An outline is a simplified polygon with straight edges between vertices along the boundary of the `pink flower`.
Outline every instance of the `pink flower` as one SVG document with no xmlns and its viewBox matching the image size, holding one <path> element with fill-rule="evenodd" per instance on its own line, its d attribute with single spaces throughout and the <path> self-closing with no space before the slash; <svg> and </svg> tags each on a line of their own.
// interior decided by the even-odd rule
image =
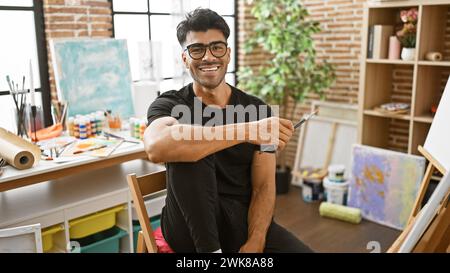
<svg viewBox="0 0 450 273">
<path fill-rule="evenodd" d="M 413 47 L 415 46 L 416 38 L 416 26 L 417 22 L 418 14 L 417 8 L 412 8 L 408 10 L 402 10 L 400 13 L 400 18 L 403 23 L 403 28 L 396 33 L 397 36 L 400 41 L 404 47 Z"/>
<path fill-rule="evenodd" d="M 403 23 L 404 21 L 404 23 L 408 22 L 408 17 L 407 12 L 406 10 L 402 10 L 400 14 L 400 17 Z"/>
</svg>

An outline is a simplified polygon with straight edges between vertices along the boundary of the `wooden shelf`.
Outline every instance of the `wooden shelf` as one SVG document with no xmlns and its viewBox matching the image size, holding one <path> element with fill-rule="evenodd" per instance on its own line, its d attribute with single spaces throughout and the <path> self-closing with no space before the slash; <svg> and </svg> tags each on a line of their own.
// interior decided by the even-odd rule
<svg viewBox="0 0 450 273">
<path fill-rule="evenodd" d="M 428 66 L 435 66 L 450 67 L 450 61 L 419 61 L 418 63 L 419 65 Z"/>
<path fill-rule="evenodd" d="M 424 144 L 433 120 L 430 110 L 438 105 L 447 81 L 450 75 L 450 45 L 447 38 L 450 31 L 448 24 L 450 20 L 450 0 L 410 0 L 405 1 L 379 2 L 375 4 L 370 2 L 366 5 L 363 19 L 361 51 L 362 55 L 360 73 L 359 96 L 359 116 L 358 139 L 359 143 L 386 149 L 396 149 L 395 144 L 401 143 L 408 154 L 419 154 L 416 146 Z M 415 7 L 418 11 L 418 15 L 415 59 L 411 61 L 384 59 L 367 59 L 369 44 L 369 29 L 376 25 L 384 25 L 397 27 L 401 24 L 400 12 Z M 410 114 L 394 115 L 371 110 L 378 106 L 390 102 L 410 103 L 411 109 Z M 442 52 L 444 61 L 429 61 L 424 58 L 430 52 Z M 383 48 L 389 45 L 384 44 Z"/>
<path fill-rule="evenodd" d="M 372 110 L 364 110 L 364 114 L 367 115 L 381 117 L 386 118 L 390 118 L 404 120 L 410 120 L 410 114 L 394 114 L 382 113 L 378 111 Z"/>
<path fill-rule="evenodd" d="M 429 123 L 431 124 L 433 120 L 433 118 L 434 117 L 425 115 L 423 116 L 417 116 L 413 118 L 414 121 L 419 122 L 425 123 Z"/>
<path fill-rule="evenodd" d="M 366 59 L 367 64 L 368 63 L 383 64 L 389 64 L 406 65 L 414 65 L 415 63 L 416 62 L 412 61 L 396 60 L 386 59 Z"/>
</svg>

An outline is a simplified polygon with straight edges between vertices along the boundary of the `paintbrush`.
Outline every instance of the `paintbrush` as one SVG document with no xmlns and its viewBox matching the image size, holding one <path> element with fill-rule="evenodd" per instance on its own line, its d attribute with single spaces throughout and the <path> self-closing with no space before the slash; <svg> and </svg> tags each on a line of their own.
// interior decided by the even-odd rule
<svg viewBox="0 0 450 273">
<path fill-rule="evenodd" d="M 307 121 L 312 117 L 317 114 L 319 110 L 316 110 L 307 115 L 302 118 L 299 122 L 294 125 L 294 129 L 296 129 L 302 125 L 303 123 Z"/>
<path fill-rule="evenodd" d="M 106 145 L 100 145 L 100 146 L 89 148 L 91 149 L 83 150 L 78 150 L 73 152 L 73 154 L 78 154 L 82 153 L 96 150 L 100 149 L 105 148 L 108 146 Z"/>
<path fill-rule="evenodd" d="M 124 138 L 125 137 L 118 136 L 108 132 L 103 132 L 103 134 L 106 138 L 110 138 L 109 137 L 117 139 L 122 140 L 125 142 L 133 143 L 136 144 L 140 144 L 140 142 L 136 141 L 129 140 Z"/>
<path fill-rule="evenodd" d="M 294 125 L 294 130 L 301 126 L 301 125 L 307 121 L 312 117 L 317 114 L 319 110 L 316 110 L 303 117 L 299 122 Z M 277 151 L 277 147 L 278 146 L 269 144 L 270 145 L 260 145 L 260 151 L 262 152 L 271 153 L 275 153 L 276 149 Z"/>
</svg>

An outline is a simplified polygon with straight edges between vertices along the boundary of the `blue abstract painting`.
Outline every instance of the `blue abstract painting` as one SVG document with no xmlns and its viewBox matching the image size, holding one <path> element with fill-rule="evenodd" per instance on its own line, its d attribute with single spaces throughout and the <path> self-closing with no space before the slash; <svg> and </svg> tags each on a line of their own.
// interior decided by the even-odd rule
<svg viewBox="0 0 450 273">
<path fill-rule="evenodd" d="M 419 186 L 423 178 L 425 166 L 425 160 L 423 157 L 366 146 L 360 145 L 353 145 L 352 167 L 349 188 L 348 206 L 360 208 L 362 212 L 362 216 L 367 219 L 384 225 L 398 229 L 403 229 L 406 224 L 413 207 L 414 202 L 418 193 Z"/>
<path fill-rule="evenodd" d="M 52 41 L 52 45 L 53 65 L 55 73 L 55 78 L 59 97 L 69 103 L 69 115 L 86 114 L 100 110 L 111 110 L 113 114 L 118 114 L 122 117 L 126 118 L 134 115 L 134 111 L 131 91 L 132 83 L 127 45 L 126 40 L 108 39 L 75 39 L 71 40 L 56 40 Z"/>
</svg>

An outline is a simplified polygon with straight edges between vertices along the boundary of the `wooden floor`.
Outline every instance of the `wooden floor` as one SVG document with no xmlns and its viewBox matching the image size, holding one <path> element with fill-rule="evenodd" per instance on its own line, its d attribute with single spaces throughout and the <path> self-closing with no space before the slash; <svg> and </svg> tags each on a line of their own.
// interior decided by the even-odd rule
<svg viewBox="0 0 450 273">
<path fill-rule="evenodd" d="M 319 207 L 320 203 L 308 203 L 304 202 L 301 196 L 301 188 L 292 185 L 287 194 L 277 195 L 275 214 L 275 221 L 296 235 L 301 240 L 312 248 L 316 252 L 330 252 L 334 253 L 343 252 L 356 252 L 367 253 L 372 251 L 372 248 L 367 249 L 368 243 L 372 241 L 380 242 L 381 252 L 385 252 L 400 234 L 400 231 L 377 224 L 376 223 L 364 220 L 359 224 L 353 224 L 333 219 L 324 218 L 319 215 Z"/>
</svg>

